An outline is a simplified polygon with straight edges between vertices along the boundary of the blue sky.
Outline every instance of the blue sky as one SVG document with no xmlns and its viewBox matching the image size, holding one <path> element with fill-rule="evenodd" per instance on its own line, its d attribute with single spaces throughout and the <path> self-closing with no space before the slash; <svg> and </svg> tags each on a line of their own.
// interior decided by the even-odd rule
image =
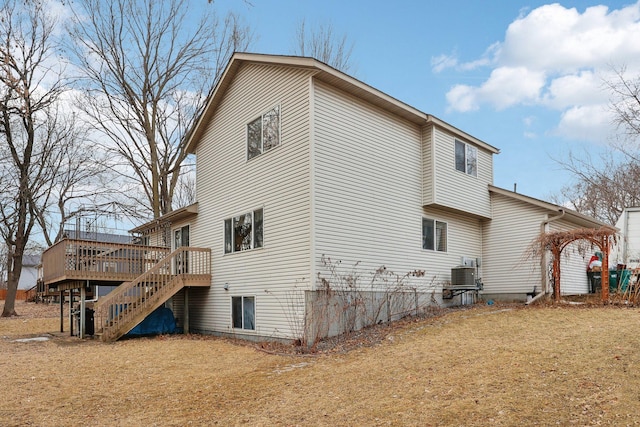
<svg viewBox="0 0 640 427">
<path fill-rule="evenodd" d="M 255 31 L 256 38 L 251 50 L 259 53 L 292 54 L 297 23 L 304 18 L 308 27 L 331 23 L 337 33 L 346 34 L 353 44 L 354 77 L 412 106 L 440 118 L 501 150 L 494 160 L 494 184 L 511 190 L 516 182 L 520 193 L 547 200 L 572 178 L 556 163 L 570 152 L 595 156 L 604 151 L 615 132 L 607 106 L 610 96 L 602 89 L 603 79 L 609 79 L 610 66 L 626 65 L 630 73 L 640 72 L 640 3 L 612 1 L 567 1 L 560 3 L 509 0 L 479 1 L 364 1 L 250 0 L 251 5 L 239 0 L 215 0 L 214 5 L 219 11 L 233 10 L 242 15 Z"/>
</svg>

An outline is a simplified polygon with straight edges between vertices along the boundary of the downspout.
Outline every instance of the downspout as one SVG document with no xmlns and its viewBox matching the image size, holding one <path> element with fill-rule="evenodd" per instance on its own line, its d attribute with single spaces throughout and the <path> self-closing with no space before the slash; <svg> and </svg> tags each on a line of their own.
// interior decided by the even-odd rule
<svg viewBox="0 0 640 427">
<path fill-rule="evenodd" d="M 628 236 L 629 220 L 630 212 L 626 207 L 624 213 L 625 215 L 623 231 L 623 246 L 622 263 L 626 265 L 628 262 L 627 258 L 628 256 Z"/>
<path fill-rule="evenodd" d="M 530 300 L 525 303 L 528 305 L 539 299 L 544 295 L 548 294 L 549 288 L 549 281 L 548 274 L 546 274 L 547 260 L 547 251 L 544 251 L 541 257 L 541 274 L 543 281 L 543 287 L 542 291 L 537 294 Z M 546 233 L 548 226 L 548 224 L 554 221 L 561 219 L 565 216 L 566 212 L 564 209 L 560 209 L 560 214 L 550 218 L 548 218 L 541 222 L 541 233 Z"/>
</svg>

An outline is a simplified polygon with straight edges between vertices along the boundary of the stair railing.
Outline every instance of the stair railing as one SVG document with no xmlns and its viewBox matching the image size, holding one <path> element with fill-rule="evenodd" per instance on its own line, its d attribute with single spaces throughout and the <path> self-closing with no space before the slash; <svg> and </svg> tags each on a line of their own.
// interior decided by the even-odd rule
<svg viewBox="0 0 640 427">
<path fill-rule="evenodd" d="M 97 333 L 101 334 L 104 341 L 116 339 L 135 326 L 132 322 L 138 323 L 158 306 L 159 301 L 165 301 L 184 285 L 185 281 L 191 276 L 201 277 L 210 273 L 210 250 L 206 249 L 187 247 L 182 247 L 175 250 L 133 281 L 124 283 L 105 296 L 99 299 L 94 306 L 94 319 Z M 129 328 L 123 332 L 121 328 Z"/>
</svg>

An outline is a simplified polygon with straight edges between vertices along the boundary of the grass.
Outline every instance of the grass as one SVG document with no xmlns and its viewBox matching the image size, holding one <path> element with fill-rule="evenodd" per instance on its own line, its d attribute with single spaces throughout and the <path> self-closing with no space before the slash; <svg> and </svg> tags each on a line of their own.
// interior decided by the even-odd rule
<svg viewBox="0 0 640 427">
<path fill-rule="evenodd" d="M 61 336 L 54 306 L 49 317 L 35 316 L 0 320 L 0 369 L 2 373 L 0 408 L 0 426 L 36 425 L 41 426 L 93 425 L 101 426 L 200 425 L 314 426 L 319 425 L 511 426 L 516 425 L 640 425 L 640 311 L 630 308 L 557 306 L 528 307 L 479 305 L 473 309 L 448 313 L 440 317 L 410 322 L 396 328 L 378 345 L 358 348 L 347 353 L 305 357 L 269 355 L 252 346 L 209 337 L 183 336 L 132 339 L 109 344 Z M 51 340 L 43 342 L 15 342 L 17 338 L 39 335 L 53 332 Z M 28 313 L 32 305 L 20 304 L 16 311 Z"/>
</svg>

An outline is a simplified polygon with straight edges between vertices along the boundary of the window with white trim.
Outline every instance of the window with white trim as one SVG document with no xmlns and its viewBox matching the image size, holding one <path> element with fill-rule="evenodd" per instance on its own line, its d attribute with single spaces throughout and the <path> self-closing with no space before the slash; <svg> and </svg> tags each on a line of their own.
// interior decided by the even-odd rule
<svg viewBox="0 0 640 427">
<path fill-rule="evenodd" d="M 232 299 L 232 321 L 234 329 L 255 330 L 255 297 L 251 296 L 234 296 Z"/>
<path fill-rule="evenodd" d="M 456 170 L 463 172 L 472 176 L 477 176 L 477 148 L 458 140 L 455 140 L 455 166 Z"/>
<path fill-rule="evenodd" d="M 247 160 L 251 159 L 279 145 L 280 141 L 280 105 L 273 108 L 254 120 L 247 124 Z"/>
<path fill-rule="evenodd" d="M 428 250 L 433 250 L 441 252 L 447 252 L 447 223 L 439 221 L 433 219 L 423 218 L 422 223 L 422 248 Z"/>
<path fill-rule="evenodd" d="M 263 246 L 263 209 L 256 209 L 256 210 L 231 218 L 224 220 L 224 253 L 238 252 L 255 248 L 259 248 Z"/>
</svg>

